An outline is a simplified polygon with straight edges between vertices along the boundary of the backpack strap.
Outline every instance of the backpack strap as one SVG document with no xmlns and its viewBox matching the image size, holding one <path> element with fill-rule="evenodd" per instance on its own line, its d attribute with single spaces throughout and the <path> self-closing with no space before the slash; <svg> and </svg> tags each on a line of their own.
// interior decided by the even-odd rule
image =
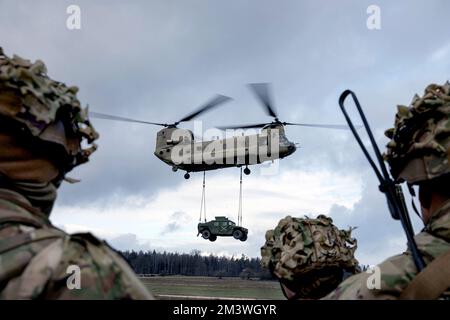
<svg viewBox="0 0 450 320">
<path fill-rule="evenodd" d="M 430 263 L 419 273 L 415 277 L 401 294 L 399 299 L 404 300 L 416 299 L 423 300 L 429 300 L 438 299 L 446 290 L 450 288 L 450 250 L 436 258 Z"/>
</svg>

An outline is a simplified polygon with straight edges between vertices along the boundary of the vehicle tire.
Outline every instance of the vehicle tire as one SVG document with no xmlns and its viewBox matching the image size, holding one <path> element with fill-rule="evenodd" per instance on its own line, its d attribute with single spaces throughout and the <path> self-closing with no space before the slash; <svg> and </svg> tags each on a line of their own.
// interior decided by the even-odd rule
<svg viewBox="0 0 450 320">
<path fill-rule="evenodd" d="M 247 235 L 245 234 L 244 233 L 243 238 L 242 236 L 239 240 L 243 242 L 247 240 Z"/>
<path fill-rule="evenodd" d="M 211 232 L 208 230 L 203 230 L 202 233 L 202 237 L 205 239 L 209 239 L 211 236 Z"/>
<path fill-rule="evenodd" d="M 189 173 L 185 173 L 184 176 L 185 179 L 189 179 L 190 178 L 190 174 Z"/>
<path fill-rule="evenodd" d="M 209 238 L 210 241 L 213 242 L 217 240 L 217 236 L 215 235 L 211 235 Z"/>
<path fill-rule="evenodd" d="M 244 235 L 242 231 L 238 229 L 237 229 L 233 231 L 233 237 L 238 240 L 239 238 L 240 240 L 243 236 Z"/>
<path fill-rule="evenodd" d="M 247 167 L 243 170 L 245 175 L 249 175 L 251 172 L 251 170 Z"/>
</svg>

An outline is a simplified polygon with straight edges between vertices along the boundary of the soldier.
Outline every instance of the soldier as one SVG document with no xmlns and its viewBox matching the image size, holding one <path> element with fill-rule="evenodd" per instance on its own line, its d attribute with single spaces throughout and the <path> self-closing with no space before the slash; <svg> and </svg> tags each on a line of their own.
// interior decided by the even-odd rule
<svg viewBox="0 0 450 320">
<path fill-rule="evenodd" d="M 53 80 L 48 77 L 45 65 L 39 60 L 34 63 L 16 56 L 7 57 L 0 47 L 0 299 L 151 299 L 152 297 L 124 260 L 104 242 L 87 233 L 70 235 L 52 225 L 49 218 L 60 185 L 70 170 L 87 161 L 96 148 L 94 142 L 98 137 L 88 118 L 87 109 L 82 108 L 76 96 L 78 89 Z M 70 276 L 79 276 L 79 282 L 74 278 Z"/>
<path fill-rule="evenodd" d="M 414 237 L 420 252 L 427 266 L 419 273 L 409 250 L 401 254 L 388 258 L 374 269 L 379 271 L 379 287 L 371 285 L 369 277 L 378 275 L 366 272 L 358 273 L 346 279 L 333 291 L 324 297 L 324 299 L 433 299 L 450 297 L 450 140 L 450 83 L 441 86 L 433 84 L 427 87 L 423 96 L 415 96 L 410 107 L 399 106 L 394 128 L 386 131 L 387 137 L 391 139 L 387 146 L 387 151 L 384 156 L 390 167 L 392 175 L 397 182 L 405 181 L 410 185 L 418 185 L 424 229 Z M 288 298 L 298 297 L 298 290 L 286 290 Z M 280 256 L 291 250 L 289 242 L 281 251 Z M 301 272 L 309 265 L 307 264 L 301 268 Z"/>
<path fill-rule="evenodd" d="M 421 232 L 414 237 L 426 265 L 425 269 L 418 273 L 409 250 L 401 254 L 389 258 L 377 266 L 380 273 L 380 288 L 370 289 L 367 283 L 371 274 L 366 272 L 353 276 L 342 283 L 335 291 L 328 295 L 325 299 L 433 299 L 450 297 L 450 156 L 450 82 L 443 85 L 432 84 L 427 87 L 422 97 L 415 95 L 410 107 L 399 106 L 394 128 L 387 130 L 385 135 L 391 140 L 387 146 L 387 151 L 384 156 L 389 165 L 394 179 L 400 182 L 405 181 L 410 185 L 418 185 L 422 216 L 425 227 Z"/>
<path fill-rule="evenodd" d="M 279 280 L 284 294 L 288 299 L 318 299 L 329 293 L 336 288 L 343 278 L 359 272 L 358 262 L 354 256 L 357 245 L 356 239 L 351 237 L 351 230 L 339 230 L 333 223 L 332 218 L 320 214 L 316 219 L 306 218 L 295 218 L 288 216 L 280 220 L 276 228 L 266 232 L 266 243 L 261 249 L 262 265 L 270 270 L 273 275 Z"/>
</svg>

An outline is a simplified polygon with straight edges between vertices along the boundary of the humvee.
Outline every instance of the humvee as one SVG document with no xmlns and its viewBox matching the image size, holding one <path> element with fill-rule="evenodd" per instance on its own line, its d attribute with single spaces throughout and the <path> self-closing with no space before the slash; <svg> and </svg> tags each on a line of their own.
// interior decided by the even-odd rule
<svg viewBox="0 0 450 320">
<path fill-rule="evenodd" d="M 198 232 L 197 236 L 201 234 L 203 238 L 214 242 L 217 238 L 217 236 L 232 236 L 236 239 L 242 241 L 247 241 L 248 229 L 236 225 L 234 222 L 223 216 L 218 216 L 213 220 L 198 224 Z"/>
</svg>

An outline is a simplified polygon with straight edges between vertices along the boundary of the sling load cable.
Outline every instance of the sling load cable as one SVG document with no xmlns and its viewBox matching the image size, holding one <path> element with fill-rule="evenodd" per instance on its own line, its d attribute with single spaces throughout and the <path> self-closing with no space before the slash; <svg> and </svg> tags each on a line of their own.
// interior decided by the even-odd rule
<svg viewBox="0 0 450 320">
<path fill-rule="evenodd" d="M 204 216 L 204 221 L 206 224 L 206 203 L 205 186 L 205 172 L 204 170 L 203 177 L 203 186 L 202 195 L 201 204 L 200 213 L 199 222 L 201 222 L 202 218 L 202 212 Z"/>
<path fill-rule="evenodd" d="M 242 226 L 242 166 L 240 169 L 240 187 L 239 200 L 238 217 L 238 226 Z"/>
</svg>

